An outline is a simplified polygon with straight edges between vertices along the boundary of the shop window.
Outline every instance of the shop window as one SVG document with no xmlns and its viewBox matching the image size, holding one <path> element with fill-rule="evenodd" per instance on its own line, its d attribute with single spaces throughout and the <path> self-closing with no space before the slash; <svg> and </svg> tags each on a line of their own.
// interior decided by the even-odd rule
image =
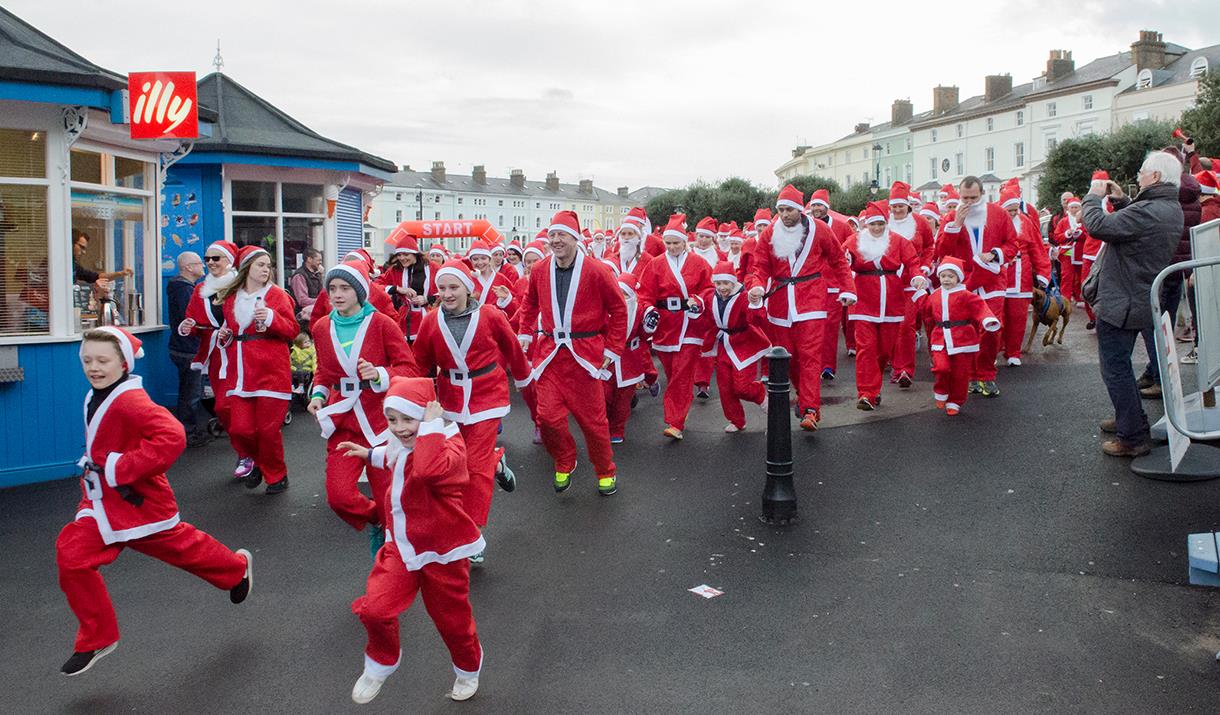
<svg viewBox="0 0 1220 715">
<path fill-rule="evenodd" d="M 41 132 L 15 129 L 0 129 L 0 177 L 46 179 L 46 153 L 45 134 Z"/>
<path fill-rule="evenodd" d="M 150 164 L 137 160 L 121 157 L 115 157 L 114 163 L 115 179 L 116 186 L 134 189 L 146 189 L 152 185 L 152 179 L 150 175 Z"/>
<path fill-rule="evenodd" d="M 286 274 L 294 271 L 304 263 L 304 257 L 306 249 L 312 247 L 320 247 L 323 242 L 325 219 L 318 217 L 314 218 L 296 217 L 285 217 L 283 221 L 283 257 Z"/>
<path fill-rule="evenodd" d="M 234 180 L 232 184 L 232 210 L 237 211 L 276 212 L 276 184 L 272 182 L 240 181 Z"/>
<path fill-rule="evenodd" d="M 274 278 L 278 284 L 284 285 L 289 275 L 303 264 L 306 248 L 321 248 L 326 217 L 326 205 L 323 185 L 234 180 L 230 188 L 232 199 L 232 238 L 238 246 L 257 245 L 268 251 L 273 258 Z"/>
<path fill-rule="evenodd" d="M 78 182 L 102 185 L 102 154 L 78 149 L 71 149 L 71 181 Z"/>
<path fill-rule="evenodd" d="M 311 214 L 316 215 L 325 213 L 325 203 L 322 185 L 316 185 L 284 183 L 281 190 L 281 211 L 286 214 Z"/>
<path fill-rule="evenodd" d="M 46 186 L 12 185 L 4 183 L 6 177 L 0 177 L 0 336 L 49 335 L 49 325 L 48 214 Z M 0 151 L 6 164 L 14 158 L 4 137 L 0 135 Z M 14 169 L 7 165 L 2 168 L 6 172 Z"/>
</svg>

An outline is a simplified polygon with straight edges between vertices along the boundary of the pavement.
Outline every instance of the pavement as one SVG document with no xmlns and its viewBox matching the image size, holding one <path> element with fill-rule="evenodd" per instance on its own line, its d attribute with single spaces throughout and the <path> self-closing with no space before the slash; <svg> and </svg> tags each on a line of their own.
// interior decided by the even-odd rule
<svg viewBox="0 0 1220 715">
<path fill-rule="evenodd" d="M 494 499 L 486 565 L 474 571 L 472 600 L 486 656 L 479 694 L 463 705 L 442 697 L 453 680 L 445 650 L 419 603 L 402 617 L 403 661 L 366 712 L 754 712 L 913 713 L 1215 712 L 1220 639 L 1217 591 L 1187 586 L 1186 534 L 1220 529 L 1220 481 L 1174 485 L 1140 479 L 1121 461 L 1100 454 L 1097 424 L 1109 411 L 1092 352 L 1096 342 L 1079 321 L 1062 347 L 1036 348 L 1021 368 L 1000 368 L 1001 397 L 969 400 L 961 417 L 950 419 L 932 408 L 927 373 L 908 396 L 886 386 L 884 407 L 856 424 L 850 365 L 826 394 L 845 399 L 827 411 L 827 429 L 793 437 L 801 521 L 783 530 L 759 523 L 766 437 L 760 428 L 726 436 L 717 401 L 696 404 L 685 442 L 665 444 L 658 401 L 643 396 L 618 455 L 620 494 L 602 499 L 587 468 L 580 468 L 568 493 L 554 495 L 545 453 L 532 445 L 526 410 L 513 410 L 503 434 L 521 486 Z M 0 711 L 11 713 L 329 713 L 357 711 L 348 694 L 362 667 L 363 629 L 349 610 L 370 568 L 366 537 L 345 527 L 326 505 L 322 483 L 323 442 L 303 412 L 285 431 L 292 488 L 275 499 L 228 483 L 232 456 L 222 441 L 186 453 L 170 473 L 185 518 L 230 545 L 254 550 L 256 577 L 252 598 L 240 607 L 195 578 L 129 551 L 104 570 L 123 634 L 118 650 L 80 678 L 64 679 L 56 671 L 70 653 L 75 624 L 55 581 L 53 544 L 58 530 L 74 513 L 79 488 L 73 480 L 0 491 L 0 599 L 5 627 L 0 638 Z M 704 583 L 724 592 L 709 600 L 687 591 Z"/>
</svg>

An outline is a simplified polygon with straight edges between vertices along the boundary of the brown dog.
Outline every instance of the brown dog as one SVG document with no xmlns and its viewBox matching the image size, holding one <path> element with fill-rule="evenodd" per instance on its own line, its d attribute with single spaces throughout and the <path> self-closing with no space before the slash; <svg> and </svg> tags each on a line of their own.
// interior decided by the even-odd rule
<svg viewBox="0 0 1220 715">
<path fill-rule="evenodd" d="M 1043 346 L 1049 346 L 1053 341 L 1061 345 L 1073 308 L 1073 304 L 1056 291 L 1048 296 L 1046 290 L 1036 286 L 1033 290 L 1031 318 L 1031 323 L 1024 350 L 1028 351 L 1035 336 L 1036 331 L 1039 324 L 1049 326 L 1042 339 Z"/>
</svg>

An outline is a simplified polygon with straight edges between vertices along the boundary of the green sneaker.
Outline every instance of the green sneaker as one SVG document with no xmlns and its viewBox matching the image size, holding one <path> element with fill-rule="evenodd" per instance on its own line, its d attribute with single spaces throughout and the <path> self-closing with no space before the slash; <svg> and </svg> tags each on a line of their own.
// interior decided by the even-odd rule
<svg viewBox="0 0 1220 715">
<path fill-rule="evenodd" d="M 985 381 L 980 384 L 980 393 L 985 397 L 996 397 L 1000 395 L 1000 391 L 995 381 Z"/>
<path fill-rule="evenodd" d="M 982 382 L 980 381 L 971 380 L 968 384 L 968 394 L 980 394 L 982 391 Z"/>
<path fill-rule="evenodd" d="M 553 487 L 556 493 L 566 491 L 570 486 L 571 472 L 555 472 Z"/>
<path fill-rule="evenodd" d="M 615 494 L 617 490 L 616 484 L 617 480 L 616 476 L 600 477 L 598 483 L 598 491 L 601 496 L 609 496 Z"/>
<path fill-rule="evenodd" d="M 385 530 L 382 525 L 374 524 L 368 525 L 369 537 L 369 545 L 371 558 L 375 561 L 378 553 L 385 542 Z"/>
</svg>

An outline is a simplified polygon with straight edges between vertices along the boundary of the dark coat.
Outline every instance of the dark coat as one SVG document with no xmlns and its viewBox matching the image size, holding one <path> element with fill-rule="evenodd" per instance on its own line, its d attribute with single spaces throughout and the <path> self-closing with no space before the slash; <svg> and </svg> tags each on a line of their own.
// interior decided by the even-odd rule
<svg viewBox="0 0 1220 715">
<path fill-rule="evenodd" d="M 1101 195 L 1087 194 L 1083 201 L 1083 222 L 1088 233 L 1106 245 L 1093 271 L 1099 271 L 1097 303 L 1094 307 L 1098 317 L 1113 326 L 1132 330 L 1152 327 L 1153 321 L 1150 300 L 1150 287 L 1155 276 L 1172 262 L 1174 252 L 1180 241 L 1183 222 L 1183 212 L 1178 200 L 1178 187 L 1162 181 L 1144 188 L 1133 200 L 1125 198 L 1110 202 L 1115 209 L 1110 215 L 1103 210 Z"/>
<path fill-rule="evenodd" d="M 1175 252 L 1173 262 L 1186 261 L 1192 259 L 1191 240 L 1191 228 L 1201 223 L 1202 213 L 1201 200 L 1201 186 L 1194 176 L 1185 172 L 1182 176 L 1178 194 L 1178 200 L 1183 212 L 1184 222 L 1181 238 Z"/>
</svg>

